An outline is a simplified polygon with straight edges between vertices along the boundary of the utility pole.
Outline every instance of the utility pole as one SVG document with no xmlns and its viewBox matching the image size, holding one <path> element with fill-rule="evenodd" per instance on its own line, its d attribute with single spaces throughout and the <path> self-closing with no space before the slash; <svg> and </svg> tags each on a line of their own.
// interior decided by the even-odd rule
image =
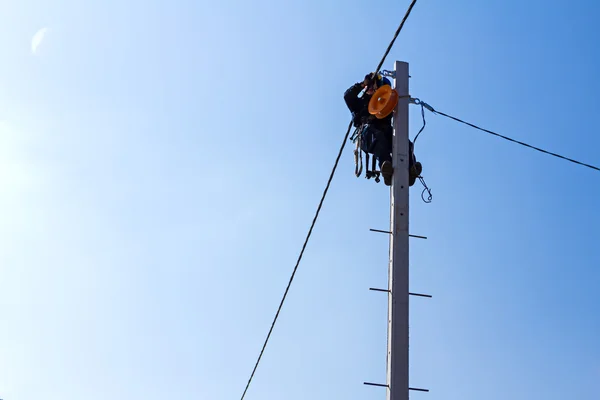
<svg viewBox="0 0 600 400">
<path fill-rule="evenodd" d="M 394 86 L 399 98 L 394 114 L 393 157 L 394 170 L 391 191 L 390 259 L 389 263 L 388 294 L 388 330 L 387 363 L 387 400 L 409 400 L 409 394 L 409 139 L 408 135 L 409 127 L 409 72 L 408 63 L 395 61 L 395 69 Z"/>
</svg>

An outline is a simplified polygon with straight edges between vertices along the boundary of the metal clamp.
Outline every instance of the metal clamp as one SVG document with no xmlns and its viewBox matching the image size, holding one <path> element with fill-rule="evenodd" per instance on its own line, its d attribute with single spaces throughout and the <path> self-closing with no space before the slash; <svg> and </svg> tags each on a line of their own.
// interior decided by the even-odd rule
<svg viewBox="0 0 600 400">
<path fill-rule="evenodd" d="M 412 96 L 408 102 L 416 105 L 420 105 L 425 108 L 434 113 L 435 113 L 435 111 L 432 106 L 431 106 L 425 102 L 417 98 L 412 98 Z"/>
</svg>

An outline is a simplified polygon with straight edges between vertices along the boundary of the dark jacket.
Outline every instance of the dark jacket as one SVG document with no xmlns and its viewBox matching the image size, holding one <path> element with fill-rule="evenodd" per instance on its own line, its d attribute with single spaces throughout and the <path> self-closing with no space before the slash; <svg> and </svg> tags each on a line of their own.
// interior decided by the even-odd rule
<svg viewBox="0 0 600 400">
<path fill-rule="evenodd" d="M 372 96 L 364 93 L 362 97 L 358 97 L 363 88 L 363 84 L 360 82 L 349 87 L 344 94 L 344 99 L 348 108 L 352 112 L 353 124 L 356 128 L 366 123 L 386 133 L 392 131 L 392 122 L 393 112 L 384 119 L 378 119 L 368 111 L 368 105 Z"/>
</svg>

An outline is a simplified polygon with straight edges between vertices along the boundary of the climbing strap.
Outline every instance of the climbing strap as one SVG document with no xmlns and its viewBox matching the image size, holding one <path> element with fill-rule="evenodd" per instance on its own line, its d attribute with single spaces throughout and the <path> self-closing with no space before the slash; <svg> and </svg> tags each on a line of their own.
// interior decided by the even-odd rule
<svg viewBox="0 0 600 400">
<path fill-rule="evenodd" d="M 366 128 L 368 130 L 368 124 L 364 124 L 355 129 L 355 130 L 350 138 L 350 140 L 356 144 L 354 152 L 355 169 L 355 173 L 356 177 L 360 177 L 363 169 L 363 159 L 362 154 L 365 153 L 365 163 L 366 167 L 365 176 L 368 179 L 375 178 L 375 180 L 378 184 L 380 181 L 380 171 L 376 171 L 376 157 L 372 156 L 372 163 L 370 171 L 369 168 L 369 162 L 371 158 L 369 153 L 363 151 L 361 147 L 362 143 L 362 135 Z"/>
<path fill-rule="evenodd" d="M 363 167 L 362 151 L 361 147 L 362 139 L 362 132 L 364 128 L 364 125 L 359 125 L 361 126 L 357 127 L 350 138 L 350 139 L 355 145 L 354 155 L 355 167 L 355 173 L 356 177 L 360 177 Z"/>
<path fill-rule="evenodd" d="M 354 151 L 355 169 L 355 173 L 356 177 L 360 177 L 363 167 L 362 155 L 362 151 L 360 147 L 361 145 L 361 135 L 358 135 L 355 139 L 356 146 Z M 359 165 L 359 160 L 360 162 L 360 168 Z"/>
</svg>

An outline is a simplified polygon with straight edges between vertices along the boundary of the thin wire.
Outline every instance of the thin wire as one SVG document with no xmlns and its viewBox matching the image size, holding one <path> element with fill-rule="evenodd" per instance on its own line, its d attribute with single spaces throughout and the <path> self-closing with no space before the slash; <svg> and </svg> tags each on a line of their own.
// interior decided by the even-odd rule
<svg viewBox="0 0 600 400">
<path fill-rule="evenodd" d="M 424 112 L 424 107 L 422 103 L 421 105 L 421 112 L 422 116 L 423 124 L 421 128 L 415 137 L 413 141 L 413 146 L 415 144 L 418 137 L 424 129 L 426 125 L 425 115 Z"/>
<path fill-rule="evenodd" d="M 302 258 L 309 239 L 311 235 L 320 211 L 329 188 L 347 140 L 352 127 L 352 122 L 350 122 L 344 140 L 340 149 L 333 168 L 314 217 L 307 236 L 303 245 L 295 266 L 277 311 L 274 319 L 260 353 L 248 382 L 241 398 L 243 399 L 252 380 L 272 332 L 275 324 L 287 295 L 290 287 Z"/>
<path fill-rule="evenodd" d="M 528 144 L 505 136 L 499 134 L 486 129 L 482 128 L 470 123 L 436 110 L 431 111 L 461 123 L 465 124 L 474 128 L 499 137 L 504 139 L 521 145 L 538 151 L 577 164 L 599 171 L 600 171 L 598 167 L 588 164 L 554 153 L 548 151 Z"/>
<path fill-rule="evenodd" d="M 241 398 L 243 400 L 259 364 L 280 312 L 303 255 L 306 247 L 330 186 L 332 180 L 338 165 L 339 161 L 353 125 L 351 120 L 349 125 L 332 170 L 315 215 L 291 276 L 267 336 L 253 370 Z M 413 7 L 417 0 L 413 0 L 406 13 L 401 23 L 388 47 L 375 72 L 374 75 L 378 73 L 399 34 Z"/>
<path fill-rule="evenodd" d="M 431 189 L 427 186 L 423 177 L 421 176 L 418 177 L 421 183 L 424 187 L 424 188 L 421 194 L 422 200 L 426 203 L 431 203 L 433 197 L 431 191 Z M 426 191 L 428 193 L 428 197 L 426 200 L 424 196 Z"/>
<path fill-rule="evenodd" d="M 397 30 L 396 31 L 394 36 L 382 58 L 377 68 L 374 72 L 374 75 L 377 75 L 389 53 L 391 50 L 395 41 L 403 27 L 411 12 L 417 0 L 413 0 L 406 12 Z"/>
<path fill-rule="evenodd" d="M 422 200 L 426 203 L 431 203 L 433 197 L 431 191 L 426 184 L 424 178 L 421 176 L 417 176 L 424 188 L 421 195 Z M 422 133 L 426 126 L 426 122 L 424 110 L 424 103 L 419 101 L 415 103 L 421 106 L 421 112 L 423 124 L 415 137 L 413 141 L 413 146 L 414 146 L 418 137 Z M 425 197 L 425 192 L 429 193 L 427 199 Z"/>
</svg>

